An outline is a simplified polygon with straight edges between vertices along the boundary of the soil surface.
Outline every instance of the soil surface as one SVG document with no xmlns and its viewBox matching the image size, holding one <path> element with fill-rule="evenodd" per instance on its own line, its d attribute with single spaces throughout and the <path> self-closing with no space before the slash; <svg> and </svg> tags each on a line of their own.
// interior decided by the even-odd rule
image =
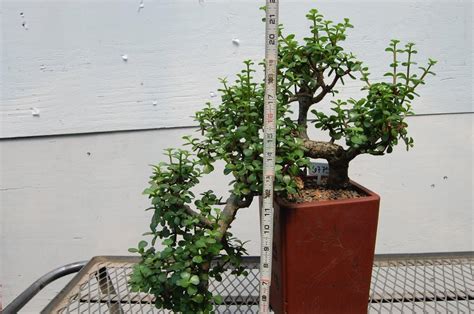
<svg viewBox="0 0 474 314">
<path fill-rule="evenodd" d="M 342 189 L 331 189 L 326 186 L 326 178 L 322 178 L 319 185 L 316 178 L 305 178 L 304 183 L 304 188 L 300 190 L 299 194 L 294 194 L 289 196 L 289 201 L 297 203 L 310 202 L 314 201 L 337 200 L 349 199 L 353 198 L 357 198 L 366 196 L 366 194 L 352 186 Z"/>
</svg>

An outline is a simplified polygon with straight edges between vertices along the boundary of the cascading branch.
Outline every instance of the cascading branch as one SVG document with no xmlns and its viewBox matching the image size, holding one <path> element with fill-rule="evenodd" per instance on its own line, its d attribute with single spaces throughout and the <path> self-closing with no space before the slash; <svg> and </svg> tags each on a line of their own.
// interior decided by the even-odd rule
<svg viewBox="0 0 474 314">
<path fill-rule="evenodd" d="M 219 231 L 219 221 L 224 213 L 217 207 L 219 200 L 212 191 L 203 192 L 198 199 L 190 190 L 198 183 L 203 173 L 197 162 L 192 160 L 189 152 L 182 150 L 170 150 L 166 151 L 170 162 L 164 162 L 154 167 L 154 173 L 151 179 L 151 186 L 143 192 L 151 197 L 154 212 L 150 226 L 151 246 L 147 248 L 148 243 L 144 241 L 139 242 L 138 249 L 130 249 L 131 252 L 137 252 L 141 254 L 143 259 L 135 268 L 130 281 L 133 290 L 150 292 L 156 296 L 156 307 L 170 309 L 177 312 L 190 313 L 209 312 L 212 308 L 209 301 L 220 302 L 219 296 L 213 297 L 208 290 L 209 277 L 219 280 L 223 265 L 230 262 L 236 267 L 235 273 L 242 273 L 243 269 L 239 268 L 240 258 L 245 252 L 241 242 L 233 238 L 230 233 L 223 233 Z M 226 258 L 222 259 L 222 263 L 211 266 L 211 262 L 214 257 L 219 255 L 223 249 L 227 252 Z M 164 248 L 161 252 L 155 249 L 155 242 L 159 237 Z M 193 200 L 196 211 L 189 207 Z"/>
<path fill-rule="evenodd" d="M 143 260 L 135 266 L 130 282 L 132 290 L 155 294 L 157 307 L 184 313 L 212 313 L 212 304 L 221 302 L 221 297 L 212 295 L 208 289 L 210 279 L 221 281 L 225 267 L 231 265 L 234 274 L 246 274 L 241 265 L 241 258 L 246 252 L 242 242 L 232 236 L 229 229 L 239 209 L 249 207 L 255 195 L 262 194 L 263 146 L 263 110 L 264 82 L 254 82 L 253 74 L 255 70 L 252 61 L 244 61 L 245 67 L 232 85 L 222 78 L 221 104 L 215 108 L 209 103 L 194 115 L 199 127 L 200 137 L 187 136 L 183 138 L 190 149 L 167 149 L 168 161 L 155 165 L 149 188 L 144 191 L 151 198 L 153 215 L 147 235 L 152 237 L 151 244 L 143 241 L 129 251 L 141 254 Z M 394 146 L 403 140 L 408 150 L 413 144 L 413 139 L 408 136 L 405 117 L 411 114 L 411 102 L 417 95 L 416 88 L 423 83 L 436 61 L 429 59 L 427 66 L 415 70 L 414 56 L 417 52 L 411 42 L 401 48 L 399 40 L 392 40 L 387 50 L 392 56 L 387 82 L 370 82 L 368 68 L 351 53 L 345 52 L 341 44 L 346 38 L 346 30 L 353 27 L 347 19 L 337 24 L 326 19 L 314 8 L 306 16 L 310 22 L 310 35 L 299 44 L 294 34 L 284 35 L 280 25 L 279 48 L 277 130 L 275 193 L 282 197 L 289 197 L 303 188 L 304 169 L 312 158 L 326 159 L 331 169 L 327 184 L 335 188 L 342 188 L 349 185 L 348 169 L 350 161 L 360 154 L 381 155 L 392 152 Z M 192 191 L 202 176 L 212 172 L 216 161 L 224 162 L 224 174 L 233 176 L 228 198 L 224 201 L 210 190 L 196 197 Z M 360 99 L 332 100 L 332 114 L 328 115 L 312 107 L 328 95 L 335 96 L 338 92 L 335 85 L 358 77 L 365 82 L 366 97 Z M 328 132 L 331 139 L 327 142 L 310 139 L 307 132 L 308 122 L 313 121 L 316 128 Z M 297 122 L 291 119 L 293 103 L 298 109 Z"/>
</svg>

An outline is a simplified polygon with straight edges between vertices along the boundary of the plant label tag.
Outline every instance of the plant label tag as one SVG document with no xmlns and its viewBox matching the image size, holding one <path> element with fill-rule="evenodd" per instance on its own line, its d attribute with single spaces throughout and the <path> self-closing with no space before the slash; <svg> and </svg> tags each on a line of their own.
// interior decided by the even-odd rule
<svg viewBox="0 0 474 314">
<path fill-rule="evenodd" d="M 321 182 L 321 178 L 329 176 L 329 166 L 327 163 L 315 162 L 311 162 L 308 168 L 308 175 L 311 176 L 316 176 L 317 178 L 317 183 L 320 184 Z"/>
</svg>

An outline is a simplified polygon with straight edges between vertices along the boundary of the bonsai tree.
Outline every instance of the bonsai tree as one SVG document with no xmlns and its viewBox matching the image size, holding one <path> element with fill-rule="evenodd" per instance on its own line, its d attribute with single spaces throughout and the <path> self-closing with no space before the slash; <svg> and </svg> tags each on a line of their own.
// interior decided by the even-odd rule
<svg viewBox="0 0 474 314">
<path fill-rule="evenodd" d="M 199 127 L 200 135 L 183 137 L 190 150 L 166 149 L 167 161 L 155 165 L 149 188 L 143 192 L 151 198 L 153 216 L 150 225 L 151 244 L 143 241 L 130 251 L 139 253 L 143 259 L 135 267 L 130 279 L 132 290 L 155 294 L 157 307 L 185 313 L 204 313 L 212 311 L 213 303 L 221 302 L 221 297 L 212 295 L 208 288 L 210 278 L 220 281 L 224 270 L 231 266 L 233 274 L 246 274 L 241 265 L 241 258 L 246 252 L 243 243 L 234 237 L 229 231 L 239 209 L 250 206 L 255 196 L 269 193 L 262 190 L 263 144 L 263 110 L 264 82 L 255 82 L 253 75 L 255 68 L 253 61 L 245 61 L 243 69 L 232 84 L 221 78 L 221 104 L 215 108 L 209 103 L 194 115 Z M 412 42 L 402 46 L 398 40 L 392 40 L 386 50 L 392 59 L 386 82 L 370 82 L 368 68 L 352 54 L 344 50 L 341 44 L 346 38 L 346 31 L 352 27 L 348 19 L 338 23 L 327 20 L 314 8 L 306 16 L 310 22 L 310 34 L 300 42 L 296 41 L 294 34 L 284 35 L 281 25 L 279 39 L 277 135 L 275 190 L 277 195 L 290 199 L 304 188 L 305 169 L 311 158 L 327 159 L 330 169 L 327 186 L 331 188 L 349 187 L 348 169 L 350 161 L 360 154 L 382 155 L 391 151 L 402 140 L 407 149 L 413 145 L 413 140 L 408 135 L 405 117 L 411 114 L 411 102 L 417 95 L 416 88 L 422 84 L 436 62 L 430 59 L 427 65 L 415 71 L 414 56 L 417 52 Z M 224 163 L 224 175 L 232 175 L 231 188 L 226 199 L 210 190 L 197 196 L 192 191 L 202 176 L 212 172 L 219 161 Z M 335 99 L 338 84 L 359 77 L 364 83 L 365 98 L 343 100 Z M 330 141 L 321 141 L 309 138 L 307 129 L 311 125 L 329 133 Z M 332 97 L 332 114 L 328 115 L 314 107 L 328 95 Z M 291 118 L 294 108 L 298 113 L 296 122 Z M 158 241 L 162 245 L 160 249 L 156 246 Z"/>
</svg>

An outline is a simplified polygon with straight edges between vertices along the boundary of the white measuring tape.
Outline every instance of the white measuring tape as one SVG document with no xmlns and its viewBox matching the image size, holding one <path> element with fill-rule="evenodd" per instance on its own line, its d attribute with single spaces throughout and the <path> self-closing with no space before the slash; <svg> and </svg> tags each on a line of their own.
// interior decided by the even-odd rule
<svg viewBox="0 0 474 314">
<path fill-rule="evenodd" d="M 265 87 L 264 110 L 264 137 L 263 170 L 264 181 L 263 182 L 263 198 L 261 218 L 261 249 L 260 272 L 260 281 L 259 314 L 269 313 L 269 304 L 272 264 L 273 222 L 274 211 L 273 206 L 273 189 L 275 173 L 275 154 L 277 99 L 276 92 L 276 82 L 278 51 L 278 0 L 266 0 L 266 23 L 265 46 Z"/>
</svg>

